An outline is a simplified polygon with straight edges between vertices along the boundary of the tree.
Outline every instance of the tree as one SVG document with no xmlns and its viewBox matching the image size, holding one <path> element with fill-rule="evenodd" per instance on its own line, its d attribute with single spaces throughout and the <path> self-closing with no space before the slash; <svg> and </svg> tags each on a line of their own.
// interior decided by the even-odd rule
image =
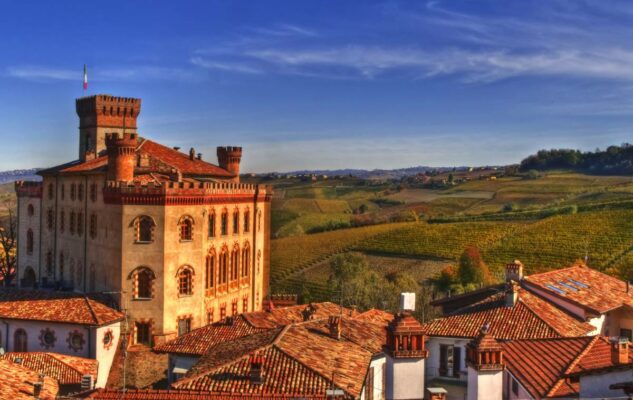
<svg viewBox="0 0 633 400">
<path fill-rule="evenodd" d="M 469 284 L 473 284 L 477 285 L 482 284 L 489 284 L 493 282 L 492 276 L 487 265 L 485 264 L 481 255 L 477 247 L 473 246 L 468 246 L 461 255 L 458 272 L 462 285 L 465 286 Z"/>
<path fill-rule="evenodd" d="M 457 269 L 453 265 L 449 265 L 443 269 L 435 280 L 435 283 L 438 290 L 445 292 L 449 290 L 451 286 L 455 284 L 460 283 L 459 275 Z"/>
<path fill-rule="evenodd" d="M 8 215 L 0 224 L 0 279 L 2 279 L 3 287 L 9 285 L 13 279 L 15 274 L 16 262 L 17 230 L 17 222 L 13 214 L 13 212 L 9 207 L 5 207 L 8 211 Z"/>
</svg>

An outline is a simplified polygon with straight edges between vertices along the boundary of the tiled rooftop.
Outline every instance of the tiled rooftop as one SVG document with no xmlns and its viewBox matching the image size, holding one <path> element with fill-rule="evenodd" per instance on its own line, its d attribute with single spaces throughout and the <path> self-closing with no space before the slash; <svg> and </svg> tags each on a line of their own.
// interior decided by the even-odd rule
<svg viewBox="0 0 633 400">
<path fill-rule="evenodd" d="M 203 355 L 211 348 L 220 343 L 228 342 L 244 336 L 283 326 L 292 323 L 302 322 L 304 317 L 302 313 L 306 308 L 306 304 L 280 308 L 276 308 L 271 311 L 260 311 L 241 314 L 197 329 L 161 345 L 156 346 L 154 350 L 158 352 L 173 353 L 193 355 Z M 372 310 L 359 314 L 330 302 L 314 303 L 312 319 L 322 319 L 342 312 L 346 315 L 371 322 L 380 322 L 393 315 L 385 312 Z"/>
<path fill-rule="evenodd" d="M 174 387 L 181 389 L 210 390 L 224 392 L 267 393 L 273 394 L 290 393 L 319 395 L 332 385 L 331 375 L 334 374 L 334 385 L 343 390 L 349 395 L 356 397 L 360 395 L 367 370 L 373 354 L 381 352 L 386 338 L 385 324 L 378 324 L 343 315 L 341 319 L 341 340 L 330 337 L 327 318 L 322 318 L 290 324 L 282 328 L 272 329 L 250 335 L 216 346 L 209 350 L 189 372 L 184 379 L 176 382 Z M 250 359 L 254 354 L 264 358 L 263 369 L 266 379 L 264 384 L 260 385 L 253 384 L 249 379 Z"/>
<path fill-rule="evenodd" d="M 573 336 L 581 336 L 592 332 L 595 328 L 558 308 L 549 302 L 535 295 L 524 289 L 518 288 L 518 300 L 514 307 L 507 307 L 505 301 L 505 292 L 492 292 L 485 298 L 470 305 L 454 311 L 448 315 L 429 322 L 423 325 L 425 333 L 430 336 L 459 337 L 473 338 L 477 336 L 481 327 L 486 323 L 490 323 L 490 334 L 498 339 L 518 339 L 547 338 Z"/>
<path fill-rule="evenodd" d="M 188 154 L 182 152 L 147 139 L 142 139 L 136 149 L 137 153 L 146 154 L 153 158 L 158 162 L 170 167 L 179 170 L 184 176 L 208 176 L 229 178 L 234 177 L 230 172 L 218 166 L 205 161 L 196 159 L 191 160 Z M 108 160 L 108 155 L 103 155 L 91 160 L 82 161 L 75 161 L 40 171 L 39 173 L 43 175 L 61 173 L 76 173 L 94 171 L 101 171 L 105 170 Z"/>
<path fill-rule="evenodd" d="M 101 400 L 119 400 L 123 398 L 127 400 L 234 400 L 247 399 L 251 400 L 288 399 L 296 400 L 297 396 L 293 395 L 250 394 L 246 393 L 231 393 L 215 394 L 204 391 L 188 390 L 179 390 L 175 389 L 169 390 L 127 390 L 124 392 L 118 390 L 99 389 L 75 395 L 74 398 Z M 316 399 L 325 399 L 325 396 L 313 396 L 305 394 L 300 397 L 307 400 Z"/>
<path fill-rule="evenodd" d="M 633 291 L 627 292 L 627 284 L 623 281 L 583 265 L 578 264 L 570 267 L 533 275 L 525 277 L 522 283 L 530 286 L 534 286 L 554 296 L 566 299 L 592 312 L 603 313 L 624 305 L 633 306 Z"/>
<path fill-rule="evenodd" d="M 33 400 L 33 384 L 40 381 L 39 373 L 8 360 L 0 359 L 0 393 L 3 399 L 19 400 L 26 399 Z M 51 400 L 55 399 L 59 389 L 56 381 L 52 378 L 44 376 L 42 389 L 40 393 L 40 400 Z"/>
<path fill-rule="evenodd" d="M 591 337 L 564 338 L 531 340 L 520 340 L 501 343 L 504 351 L 504 358 L 508 369 L 535 398 L 558 397 L 578 397 L 579 384 L 571 380 L 570 375 L 586 373 L 615 367 L 612 361 L 611 348 L 607 338 L 599 336 Z M 621 367 L 633 369 L 633 352 L 629 352 L 629 364 Z"/>
<path fill-rule="evenodd" d="M 40 352 L 21 353 L 11 352 L 0 356 L 0 359 L 10 361 L 16 365 L 20 365 L 34 371 L 45 375 L 55 379 L 61 385 L 67 385 L 80 384 L 83 375 L 92 375 L 96 381 L 97 378 L 98 364 L 97 360 L 54 353 Z M 15 363 L 16 359 L 21 359 L 20 364 Z"/>
<path fill-rule="evenodd" d="M 31 320 L 100 326 L 123 320 L 124 314 L 102 303 L 84 295 L 73 293 L 63 292 L 7 289 L 1 289 L 0 294 L 0 318 L 23 320 Z"/>
</svg>

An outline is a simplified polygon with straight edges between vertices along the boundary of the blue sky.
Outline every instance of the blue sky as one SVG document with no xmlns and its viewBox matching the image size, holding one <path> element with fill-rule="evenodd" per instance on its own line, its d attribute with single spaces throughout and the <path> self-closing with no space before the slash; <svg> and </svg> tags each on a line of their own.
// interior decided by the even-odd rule
<svg viewBox="0 0 633 400">
<path fill-rule="evenodd" d="M 259 172 L 325 168 L 394 168 L 421 165 L 443 166 L 515 163 L 540 148 L 563 147 L 590 149 L 631 141 L 633 106 L 633 2 L 563 0 L 433 1 L 121 1 L 93 2 L 68 0 L 63 2 L 37 1 L 5 2 L 0 5 L 0 170 L 52 165 L 77 157 L 77 123 L 73 99 L 86 94 L 105 93 L 143 98 L 139 127 L 140 134 L 172 146 L 194 147 L 214 162 L 216 145 L 243 145 L 243 170 Z M 84 94 L 81 85 L 83 63 L 88 64 L 90 89 Z"/>
</svg>

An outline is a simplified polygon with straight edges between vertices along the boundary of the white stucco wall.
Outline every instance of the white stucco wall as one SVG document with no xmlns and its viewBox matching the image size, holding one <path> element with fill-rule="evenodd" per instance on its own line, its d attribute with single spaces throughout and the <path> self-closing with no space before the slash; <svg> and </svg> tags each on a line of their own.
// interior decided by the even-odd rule
<svg viewBox="0 0 633 400">
<path fill-rule="evenodd" d="M 105 387 L 119 342 L 121 338 L 120 334 L 121 330 L 121 322 L 117 322 L 112 324 L 101 327 L 95 329 L 95 332 L 92 337 L 94 338 L 90 346 L 94 346 L 91 352 L 98 361 L 98 376 L 95 385 L 97 388 L 101 388 Z M 105 346 L 103 341 L 105 333 L 111 330 L 112 331 L 113 339 L 110 346 Z"/>
<path fill-rule="evenodd" d="M 27 352 L 53 352 L 75 356 L 89 358 L 94 358 L 94 354 L 90 355 L 90 347 L 89 343 L 90 339 L 94 340 L 94 334 L 91 335 L 90 328 L 82 325 L 67 324 L 47 322 L 14 320 L 1 320 L 8 323 L 8 342 L 7 339 L 7 327 L 4 323 L 0 324 L 0 328 L 2 336 L 2 347 L 7 351 L 15 352 L 14 345 L 14 334 L 17 329 L 24 329 L 27 334 Z M 79 330 L 83 334 L 84 344 L 80 350 L 75 350 L 70 347 L 67 341 L 70 332 Z M 56 338 L 54 346 L 46 348 L 41 343 L 39 338 L 42 330 L 47 328 L 53 330 Z"/>
<path fill-rule="evenodd" d="M 383 400 L 383 372 L 386 368 L 386 355 L 380 355 L 380 356 L 373 358 L 369 366 L 368 373 L 373 370 L 374 377 L 373 378 L 373 387 L 371 388 L 365 386 L 361 393 L 361 400 L 365 400 L 367 396 L 369 390 L 373 390 L 373 400 Z"/>
<path fill-rule="evenodd" d="M 465 363 L 466 352 L 465 348 L 468 340 L 461 338 L 437 337 L 430 337 L 427 342 L 427 348 L 429 352 L 429 355 L 426 361 L 426 377 L 430 379 L 432 378 L 439 377 L 440 359 L 440 345 L 451 345 L 461 348 L 460 365 L 460 379 L 465 381 L 467 372 Z M 442 377 L 446 378 L 450 379 L 450 377 Z"/>
<path fill-rule="evenodd" d="M 580 381 L 580 398 L 595 398 L 616 397 L 627 398 L 622 390 L 613 390 L 609 389 L 609 386 L 616 383 L 629 382 L 633 379 L 633 370 L 629 369 L 625 370 L 619 370 L 601 374 L 581 376 Z"/>
<path fill-rule="evenodd" d="M 386 394 L 387 398 L 396 400 L 399 399 L 421 399 L 424 397 L 425 379 L 425 359 L 394 359 L 387 355 L 386 359 L 387 377 L 387 387 Z"/>
<path fill-rule="evenodd" d="M 518 380 L 516 380 L 508 370 L 506 370 L 503 375 L 503 395 L 504 399 L 513 400 L 519 400 L 534 399 L 521 384 Z M 518 394 L 515 395 L 512 390 L 512 382 L 514 379 L 518 384 Z"/>
<path fill-rule="evenodd" d="M 467 400 L 503 400 L 503 371 L 478 371 L 468 366 L 468 377 Z"/>
</svg>

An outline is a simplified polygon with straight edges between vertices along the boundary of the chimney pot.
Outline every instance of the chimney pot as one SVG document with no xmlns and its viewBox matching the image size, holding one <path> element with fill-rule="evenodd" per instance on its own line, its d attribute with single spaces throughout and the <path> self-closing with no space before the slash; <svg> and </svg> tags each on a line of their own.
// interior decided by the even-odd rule
<svg viewBox="0 0 633 400">
<path fill-rule="evenodd" d="M 202 153 L 197 153 L 197 160 L 202 160 Z"/>
<path fill-rule="evenodd" d="M 506 282 L 515 281 L 519 282 L 523 279 L 524 265 L 520 260 L 516 259 L 513 262 L 506 264 L 505 273 Z"/>
<path fill-rule="evenodd" d="M 328 320 L 328 326 L 329 332 L 331 337 L 336 340 L 340 340 L 341 338 L 341 317 L 339 316 L 330 316 Z"/>
<path fill-rule="evenodd" d="M 624 337 L 615 337 L 610 339 L 611 343 L 612 352 L 611 350 L 613 364 L 618 365 L 625 364 L 629 363 L 629 343 L 628 338 Z"/>
<path fill-rule="evenodd" d="M 196 153 L 194 148 L 192 147 L 189 152 L 189 154 L 190 160 L 194 160 L 195 158 Z"/>
<path fill-rule="evenodd" d="M 505 293 L 505 299 L 506 307 L 514 307 L 516 304 L 518 300 L 518 294 L 519 286 L 516 281 L 511 280 L 508 284 L 508 287 Z"/>
</svg>

